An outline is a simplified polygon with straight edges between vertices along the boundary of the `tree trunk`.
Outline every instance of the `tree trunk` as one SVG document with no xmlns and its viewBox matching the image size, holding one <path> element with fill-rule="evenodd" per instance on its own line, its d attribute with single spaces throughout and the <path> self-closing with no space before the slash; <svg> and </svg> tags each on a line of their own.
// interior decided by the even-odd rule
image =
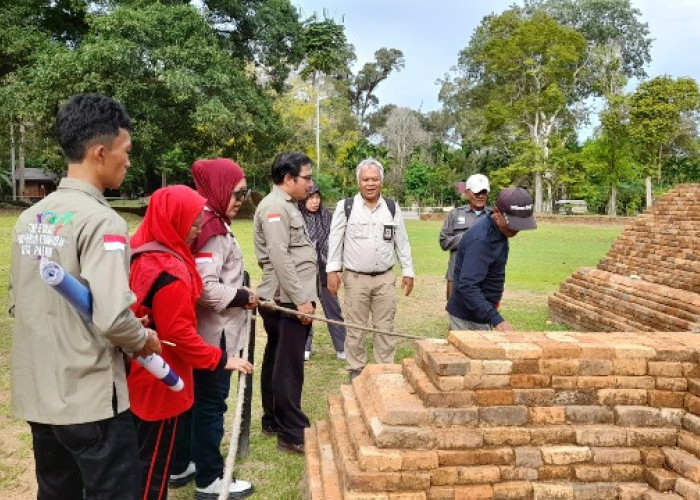
<svg viewBox="0 0 700 500">
<path fill-rule="evenodd" d="M 610 216 L 617 216 L 617 186 L 614 184 L 611 185 L 607 214 Z"/>
<path fill-rule="evenodd" d="M 26 163 L 25 140 L 25 133 L 26 131 L 24 123 L 20 122 L 19 127 L 18 156 L 18 160 L 17 173 L 19 198 L 22 200 L 26 200 L 25 185 L 25 167 Z"/>
<path fill-rule="evenodd" d="M 535 214 L 541 214 L 543 211 L 543 201 L 542 178 L 542 173 L 539 171 L 534 172 L 535 196 L 535 205 L 534 210 Z"/>
<path fill-rule="evenodd" d="M 652 195 L 652 189 L 651 176 L 647 176 L 645 179 L 646 193 L 646 208 L 650 208 L 651 207 L 653 202 Z"/>
<path fill-rule="evenodd" d="M 10 136 L 11 176 L 12 192 L 12 196 L 13 202 L 17 200 L 16 170 L 15 138 L 14 131 L 14 123 L 10 121 Z"/>
<path fill-rule="evenodd" d="M 320 171 L 320 104 L 319 81 L 319 75 L 317 70 L 314 74 L 315 107 L 315 136 L 316 158 L 316 172 L 319 173 Z"/>
<path fill-rule="evenodd" d="M 165 169 L 162 169 L 161 172 L 161 187 L 166 187 L 167 185 L 167 174 Z"/>
</svg>

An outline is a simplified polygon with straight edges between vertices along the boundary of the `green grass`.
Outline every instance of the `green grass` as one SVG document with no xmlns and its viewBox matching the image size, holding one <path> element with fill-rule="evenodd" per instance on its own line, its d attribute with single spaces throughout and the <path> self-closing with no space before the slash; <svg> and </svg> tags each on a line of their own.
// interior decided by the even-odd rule
<svg viewBox="0 0 700 500">
<path fill-rule="evenodd" d="M 622 226 L 594 226 L 544 223 L 535 231 L 521 233 L 511 240 L 510 258 L 507 269 L 506 295 L 502 307 L 504 316 L 519 330 L 543 330 L 562 329 L 561 325 L 549 324 L 547 317 L 547 295 L 555 291 L 559 283 L 581 266 L 595 266 L 621 231 Z M 444 310 L 444 274 L 448 255 L 439 249 L 438 240 L 441 222 L 407 221 L 416 273 L 415 289 L 411 296 L 399 298 L 396 326 L 398 331 L 426 337 L 444 337 L 447 332 L 447 316 Z M 236 464 L 236 475 L 253 483 L 256 489 L 253 499 L 297 499 L 301 497 L 300 484 L 304 470 L 304 458 L 278 453 L 274 439 L 262 437 L 260 430 L 260 407 L 259 376 L 257 372 L 254 378 L 253 409 L 250 455 Z M 306 362 L 303 407 L 312 421 L 324 418 L 327 394 L 338 390 L 339 385 L 347 381 L 344 362 L 337 360 L 326 326 L 318 323 L 315 327 L 314 352 L 310 361 Z M 0 433 L 0 443 L 4 432 L 15 432 L 14 442 L 20 443 L 12 456 L 30 456 L 26 425 L 9 418 L 8 392 L 9 386 L 9 355 L 11 323 L 4 312 L 0 317 L 0 423 L 4 428 Z M 27 460 L 7 462 L 0 454 L 0 499 L 11 495 L 23 481 L 34 482 Z M 252 241 L 252 221 L 234 221 L 233 229 L 242 247 L 245 263 L 254 284 L 260 281 L 260 271 L 256 264 Z M 6 283 L 9 264 L 9 234 L 17 213 L 0 213 L 0 279 Z M 259 320 L 256 335 L 256 367 L 260 365 L 266 337 Z M 411 342 L 399 341 L 396 360 L 414 355 Z M 192 486 L 170 491 L 170 498 L 177 500 L 192 499 Z M 140 218 L 126 214 L 132 232 L 136 227 Z M 229 408 L 235 408 L 235 400 L 231 398 Z M 233 415 L 228 414 L 227 432 Z M 224 452 L 227 451 L 228 435 L 224 441 Z M 3 289 L 0 299 L 7 295 Z M 235 385 L 231 393 L 236 397 Z"/>
</svg>

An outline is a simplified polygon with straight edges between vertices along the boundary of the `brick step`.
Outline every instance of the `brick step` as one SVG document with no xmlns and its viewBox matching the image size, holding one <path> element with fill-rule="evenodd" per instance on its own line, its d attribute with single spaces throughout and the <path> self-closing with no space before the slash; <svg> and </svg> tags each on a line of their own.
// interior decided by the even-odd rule
<svg viewBox="0 0 700 500">
<path fill-rule="evenodd" d="M 685 331 L 697 328 L 698 324 L 695 317 L 692 321 L 667 313 L 672 312 L 670 308 L 656 305 L 649 301 L 635 297 L 631 293 L 619 292 L 612 289 L 603 287 L 594 283 L 586 283 L 585 287 L 580 280 L 570 279 L 561 285 L 557 293 L 568 296 L 577 301 L 596 304 L 604 304 L 605 309 L 612 311 L 619 317 L 631 322 L 642 323 L 645 327 L 652 328 L 656 331 Z"/>
<path fill-rule="evenodd" d="M 663 447 L 661 451 L 665 454 L 667 468 L 675 472 L 679 475 L 695 483 L 696 487 L 700 490 L 700 458 L 689 452 L 677 447 Z"/>
<path fill-rule="evenodd" d="M 424 405 L 433 408 L 461 408 L 474 406 L 476 402 L 474 391 L 468 390 L 442 391 L 435 386 L 428 376 L 418 365 L 415 360 L 406 358 L 402 362 L 402 367 L 404 376 Z"/>
<path fill-rule="evenodd" d="M 306 450 L 305 455 L 305 460 L 306 464 L 305 471 L 305 498 L 309 500 L 324 500 L 322 479 L 321 478 L 321 465 L 318 451 L 318 447 L 316 437 L 316 423 L 313 423 L 309 428 L 305 429 L 304 441 Z"/>
<path fill-rule="evenodd" d="M 339 478 L 339 483 L 345 498 L 356 498 L 360 493 L 373 492 L 418 492 L 427 490 L 430 484 L 430 473 L 419 470 L 401 471 L 402 458 L 399 453 L 383 452 L 372 446 L 360 447 L 361 455 L 356 456 L 340 398 L 330 398 L 329 403 L 328 426 L 335 462 L 338 466 Z M 358 456 L 362 456 L 362 464 L 368 469 L 363 471 Z M 376 456 L 370 455 L 373 449 L 379 452 Z"/>
<path fill-rule="evenodd" d="M 678 447 L 687 452 L 700 459 L 700 435 L 688 431 L 680 428 L 678 435 L 677 441 Z"/>
<path fill-rule="evenodd" d="M 361 384 L 356 385 L 356 397 L 360 406 L 364 405 L 367 400 L 371 400 L 381 421 L 386 424 L 414 426 L 427 424 L 429 420 L 429 411 L 403 376 L 401 365 L 367 365 L 359 377 Z"/>
<path fill-rule="evenodd" d="M 651 317 L 645 321 L 668 331 L 679 331 L 688 330 L 697 325 L 699 315 L 697 310 L 690 312 L 691 306 L 686 306 L 675 298 L 672 305 L 665 304 L 657 300 L 647 297 L 646 293 L 631 287 L 619 285 L 614 285 L 609 282 L 598 281 L 595 277 L 587 277 L 587 275 L 573 275 L 564 283 L 560 286 L 559 292 L 583 300 L 601 303 L 605 300 L 606 306 L 623 312 L 629 310 L 633 311 L 632 316 L 626 315 L 632 319 L 640 315 Z M 687 296 L 688 292 L 682 291 Z M 677 307 L 682 304 L 682 309 Z M 607 301 L 612 301 L 609 305 Z M 611 306 L 614 304 L 619 307 Z"/>
<path fill-rule="evenodd" d="M 328 421 L 323 420 L 316 422 L 316 436 L 319 459 L 320 459 L 320 472 L 323 489 L 323 500 L 342 500 L 343 496 L 341 492 L 337 463 L 335 457 L 333 445 L 331 439 Z"/>
<path fill-rule="evenodd" d="M 619 320 L 617 316 L 606 311 L 596 306 L 582 302 L 575 302 L 557 292 L 548 298 L 550 317 L 553 321 L 573 327 L 581 331 L 606 331 L 610 332 L 615 331 L 649 331 L 644 325 L 637 323 L 630 325 L 629 322 Z"/>
</svg>

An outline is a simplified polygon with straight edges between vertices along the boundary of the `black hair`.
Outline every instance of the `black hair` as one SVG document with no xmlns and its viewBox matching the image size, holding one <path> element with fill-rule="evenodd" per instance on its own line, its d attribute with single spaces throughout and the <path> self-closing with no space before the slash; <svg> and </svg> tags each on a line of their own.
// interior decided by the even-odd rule
<svg viewBox="0 0 700 500">
<path fill-rule="evenodd" d="M 278 185 L 282 183 L 286 174 L 290 174 L 294 178 L 299 176 L 302 165 L 311 165 L 312 163 L 311 159 L 307 156 L 301 153 L 292 152 L 290 153 L 281 153 L 277 155 L 273 162 L 271 169 L 271 178 L 274 184 Z"/>
<path fill-rule="evenodd" d="M 126 110 L 122 105 L 111 98 L 103 95 L 85 93 L 71 96 L 58 113 L 56 123 L 59 144 L 66 159 L 70 162 L 81 162 L 85 157 L 86 151 L 89 145 L 97 140 L 111 141 L 118 136 L 120 127 L 129 131 L 131 127 L 131 120 Z"/>
</svg>

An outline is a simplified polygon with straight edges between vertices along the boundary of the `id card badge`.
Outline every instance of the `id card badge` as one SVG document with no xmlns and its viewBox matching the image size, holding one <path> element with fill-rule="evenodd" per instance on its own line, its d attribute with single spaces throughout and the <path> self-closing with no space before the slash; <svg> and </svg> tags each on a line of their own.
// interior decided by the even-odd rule
<svg viewBox="0 0 700 500">
<path fill-rule="evenodd" d="M 394 225 L 384 225 L 383 234 L 383 239 L 386 241 L 392 241 L 394 233 L 395 227 Z"/>
</svg>

